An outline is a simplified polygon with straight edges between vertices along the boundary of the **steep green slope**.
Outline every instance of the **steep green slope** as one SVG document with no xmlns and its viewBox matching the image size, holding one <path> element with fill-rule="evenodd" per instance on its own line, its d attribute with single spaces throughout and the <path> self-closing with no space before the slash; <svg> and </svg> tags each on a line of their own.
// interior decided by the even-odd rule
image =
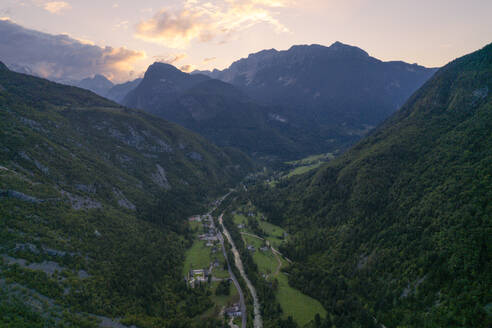
<svg viewBox="0 0 492 328">
<path fill-rule="evenodd" d="M 185 217 L 233 184 L 251 169 L 248 158 L 235 150 L 222 150 L 183 128 L 136 110 L 127 109 L 87 91 L 12 72 L 0 65 L 0 296 L 0 324 L 16 327 L 42 324 L 49 326 L 94 326 L 90 321 L 109 320 L 92 315 L 120 318 L 126 324 L 135 323 L 142 327 L 189 327 L 192 318 L 212 305 L 203 290 L 188 290 L 182 281 L 181 273 L 185 249 L 191 245 Z M 19 302 L 26 304 L 25 308 L 16 307 Z"/>
<path fill-rule="evenodd" d="M 404 107 L 375 131 L 345 154 L 316 171 L 278 184 L 276 193 L 266 186 L 256 189 L 256 203 L 269 213 L 271 219 L 288 227 L 293 235 L 289 246 L 282 250 L 296 262 L 290 273 L 289 283 L 320 300 L 332 316 L 323 327 L 368 327 L 383 324 L 387 327 L 490 327 L 492 321 L 492 132 L 492 44 L 483 49 L 456 60 L 444 67 L 409 100 Z"/>
</svg>

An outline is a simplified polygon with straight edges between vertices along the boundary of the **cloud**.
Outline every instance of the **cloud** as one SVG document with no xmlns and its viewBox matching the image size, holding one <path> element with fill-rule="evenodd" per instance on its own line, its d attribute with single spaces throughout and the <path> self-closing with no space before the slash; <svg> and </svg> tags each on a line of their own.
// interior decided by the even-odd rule
<svg viewBox="0 0 492 328">
<path fill-rule="evenodd" d="M 207 63 L 213 61 L 217 59 L 217 57 L 212 57 L 208 58 L 204 58 L 203 61 L 205 63 Z"/>
<path fill-rule="evenodd" d="M 100 47 L 85 40 L 80 41 L 67 35 L 52 35 L 24 28 L 10 21 L 0 21 L 0 60 L 12 68 L 20 71 L 29 72 L 36 75 L 53 80 L 77 80 L 100 73 L 117 82 L 128 80 L 131 76 L 130 72 L 134 69 L 134 63 L 139 60 L 145 58 L 145 53 L 124 48 Z"/>
<path fill-rule="evenodd" d="M 193 65 L 182 65 L 179 69 L 184 72 L 189 73 L 195 70 L 195 66 Z"/>
<path fill-rule="evenodd" d="M 68 3 L 64 1 L 54 1 L 52 2 L 47 2 L 43 4 L 43 8 L 53 14 L 57 14 L 61 12 L 63 10 L 70 9 L 71 7 L 72 6 Z"/>
<path fill-rule="evenodd" d="M 127 30 L 128 28 L 129 21 L 127 20 L 123 20 L 125 21 L 120 21 L 120 22 L 114 25 L 113 26 L 113 30 L 122 29 Z"/>
<path fill-rule="evenodd" d="M 216 40 L 220 43 L 226 42 L 232 35 L 245 30 L 260 23 L 266 23 L 273 27 L 277 32 L 288 32 L 288 28 L 275 18 L 274 9 L 285 7 L 293 0 L 218 0 L 211 2 L 204 0 L 186 0 L 182 6 L 162 9 L 150 19 L 142 21 L 137 25 L 135 36 L 143 40 L 164 45 L 173 48 L 184 48 L 193 40 L 208 42 Z"/>
<path fill-rule="evenodd" d="M 177 54 L 166 55 L 160 56 L 154 56 L 153 59 L 158 62 L 161 62 L 169 64 L 174 64 L 179 61 L 187 57 L 188 55 L 185 53 L 179 53 Z"/>
</svg>

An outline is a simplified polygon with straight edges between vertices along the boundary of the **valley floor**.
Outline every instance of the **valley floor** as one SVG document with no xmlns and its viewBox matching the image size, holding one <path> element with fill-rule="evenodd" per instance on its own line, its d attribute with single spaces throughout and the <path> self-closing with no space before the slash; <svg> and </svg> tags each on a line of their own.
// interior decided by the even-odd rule
<svg viewBox="0 0 492 328">
<path fill-rule="evenodd" d="M 195 288 L 202 285 L 210 289 L 211 294 L 210 298 L 215 305 L 197 317 L 197 321 L 209 317 L 214 317 L 221 320 L 226 317 L 230 327 L 236 327 L 246 328 L 248 316 L 244 293 L 230 265 L 235 265 L 241 277 L 253 302 L 252 312 L 253 326 L 259 328 L 263 327 L 261 308 L 261 300 L 257 294 L 256 288 L 249 278 L 244 268 L 240 253 L 236 247 L 237 242 L 246 248 L 250 253 L 261 277 L 265 282 L 276 285 L 275 299 L 281 307 L 282 315 L 284 319 L 292 318 L 301 328 L 313 321 L 314 317 L 318 314 L 322 317 L 326 317 L 326 312 L 319 302 L 289 285 L 288 276 L 283 270 L 289 266 L 291 261 L 280 253 L 277 249 L 288 239 L 288 234 L 284 229 L 269 222 L 249 204 L 235 209 L 230 216 L 224 216 L 223 212 L 218 218 L 216 227 L 211 212 L 204 215 L 198 215 L 189 219 L 190 225 L 194 231 L 195 240 L 192 246 L 187 252 L 183 269 L 183 273 L 189 285 Z M 239 240 L 234 240 L 223 221 L 232 218 L 232 225 L 239 230 L 241 236 Z M 218 295 L 219 284 L 230 281 L 229 292 L 225 295 Z M 230 248 L 233 259 L 228 258 L 227 248 Z M 232 313 L 236 306 L 237 314 Z"/>
<path fill-rule="evenodd" d="M 322 317 L 326 317 L 326 312 L 320 303 L 316 300 L 306 295 L 289 285 L 287 274 L 282 269 L 289 267 L 290 261 L 281 254 L 278 249 L 288 238 L 287 232 L 282 228 L 271 223 L 250 204 L 239 208 L 234 211 L 232 216 L 234 225 L 239 229 L 241 236 L 241 241 L 251 254 L 255 264 L 257 265 L 259 274 L 265 281 L 277 284 L 277 289 L 275 297 L 277 301 L 281 306 L 284 318 L 292 317 L 301 328 L 313 320 L 317 313 Z"/>
</svg>

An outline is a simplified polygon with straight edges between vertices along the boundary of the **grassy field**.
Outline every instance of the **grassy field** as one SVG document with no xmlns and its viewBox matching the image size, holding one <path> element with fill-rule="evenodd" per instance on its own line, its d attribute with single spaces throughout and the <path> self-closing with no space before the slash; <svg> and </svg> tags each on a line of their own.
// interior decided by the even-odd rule
<svg viewBox="0 0 492 328">
<path fill-rule="evenodd" d="M 262 220 L 260 220 L 259 224 L 263 231 L 267 234 L 278 238 L 282 237 L 285 232 L 285 230 L 278 226 L 272 224 L 266 221 Z"/>
<path fill-rule="evenodd" d="M 307 165 L 319 162 L 333 159 L 335 157 L 332 153 L 327 153 L 325 154 L 311 155 L 311 156 L 304 158 L 300 160 L 288 162 L 285 164 L 294 165 Z"/>
<path fill-rule="evenodd" d="M 236 288 L 232 282 L 230 285 L 230 295 L 215 295 L 215 291 L 219 283 L 214 281 L 211 286 L 211 291 L 212 295 L 210 297 L 211 300 L 215 305 L 199 316 L 197 319 L 198 320 L 209 317 L 218 317 L 221 310 L 224 306 L 230 305 L 239 301 L 239 296 Z"/>
<path fill-rule="evenodd" d="M 190 221 L 189 224 L 192 230 L 195 231 L 201 231 L 202 229 L 202 223 L 200 222 L 194 221 Z"/>
<path fill-rule="evenodd" d="M 316 300 L 300 292 L 300 291 L 289 286 L 287 276 L 281 272 L 276 278 L 279 280 L 279 288 L 276 297 L 284 312 L 285 317 L 291 316 L 301 327 L 305 325 L 314 318 L 317 313 L 323 318 L 326 316 L 326 312 L 320 303 Z"/>
<path fill-rule="evenodd" d="M 219 266 L 213 268 L 213 276 L 217 278 L 226 279 L 224 278 L 229 278 L 229 273 L 226 267 L 225 262 L 226 262 L 222 252 L 219 247 L 218 252 L 212 255 L 212 260 L 213 260 L 217 259 L 219 262 Z"/>
<path fill-rule="evenodd" d="M 211 248 L 206 246 L 206 242 L 196 239 L 191 248 L 187 250 L 184 264 L 183 269 L 183 276 L 192 269 L 208 268 L 210 264 L 211 260 Z"/>
<path fill-rule="evenodd" d="M 238 214 L 234 214 L 233 218 L 233 222 L 237 225 L 240 224 L 247 224 L 247 219 L 244 215 Z"/>
<path fill-rule="evenodd" d="M 214 268 L 213 272 L 213 276 L 217 278 L 226 279 L 224 278 L 229 278 L 229 272 L 227 270 L 223 270 L 223 268 L 221 267 L 217 268 Z"/>
<path fill-rule="evenodd" d="M 298 160 L 284 163 L 291 166 L 291 168 L 287 170 L 280 173 L 280 179 L 287 178 L 294 176 L 303 174 L 317 168 L 325 163 L 330 161 L 335 158 L 335 155 L 331 153 L 324 154 L 314 155 Z M 268 183 L 273 187 L 279 180 L 273 180 Z"/>
<path fill-rule="evenodd" d="M 283 237 L 285 230 L 278 226 L 272 224 L 266 221 L 259 218 L 259 214 L 255 217 L 258 222 L 260 227 L 264 232 L 266 236 L 265 237 L 276 249 L 283 241 Z M 248 220 L 244 215 L 238 214 L 234 214 L 233 220 L 236 225 L 242 224 L 246 226 L 246 228 L 241 230 L 242 232 L 253 233 L 249 228 L 248 230 L 247 224 Z"/>
<path fill-rule="evenodd" d="M 243 234 L 242 235 L 244 242 L 245 240 L 246 245 L 252 245 L 256 248 L 263 247 L 261 246 L 265 245 L 265 241 L 255 237 L 249 235 Z"/>
<path fill-rule="evenodd" d="M 323 162 L 319 162 L 317 163 L 304 166 L 297 167 L 291 171 L 287 174 L 287 177 L 291 177 L 297 175 L 303 174 L 317 168 L 323 164 Z"/>
<path fill-rule="evenodd" d="M 261 228 L 265 233 L 266 235 L 265 239 L 266 238 L 274 248 L 278 248 L 284 241 L 283 236 L 286 231 L 280 227 L 263 220 L 259 220 L 259 224 Z"/>
<path fill-rule="evenodd" d="M 269 249 L 268 251 L 264 252 L 260 251 L 256 251 L 253 256 L 253 260 L 254 260 L 258 267 L 259 272 L 263 274 L 272 274 L 276 272 L 278 266 L 278 262 L 273 254 Z"/>
<path fill-rule="evenodd" d="M 220 307 L 225 306 L 229 304 L 231 304 L 239 300 L 239 298 L 237 290 L 232 282 L 230 284 L 230 294 L 228 295 L 215 295 L 215 291 L 219 283 L 217 282 L 213 282 L 212 285 L 212 294 L 211 299 L 216 305 Z"/>
</svg>

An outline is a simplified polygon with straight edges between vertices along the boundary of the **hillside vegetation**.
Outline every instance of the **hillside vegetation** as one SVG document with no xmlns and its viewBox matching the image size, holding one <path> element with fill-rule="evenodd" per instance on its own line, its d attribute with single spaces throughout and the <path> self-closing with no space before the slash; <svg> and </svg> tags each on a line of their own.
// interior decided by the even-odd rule
<svg viewBox="0 0 492 328">
<path fill-rule="evenodd" d="M 492 320 L 492 67 L 492 44 L 481 50 L 453 61 L 439 71 L 394 115 L 349 151 L 315 171 L 280 182 L 276 186 L 262 185 L 254 189 L 255 204 L 268 214 L 270 220 L 287 228 L 292 235 L 287 246 L 280 250 L 297 263 L 290 268 L 289 283 L 321 301 L 330 314 L 321 327 L 378 327 L 382 324 L 387 327 L 490 327 Z"/>
<path fill-rule="evenodd" d="M 94 327 L 102 320 L 143 327 L 188 327 L 192 325 L 191 319 L 213 305 L 203 290 L 186 289 L 181 273 L 186 249 L 191 246 L 191 234 L 185 218 L 202 208 L 204 204 L 236 182 L 251 169 L 249 159 L 238 151 L 218 148 L 202 138 L 176 125 L 141 112 L 123 107 L 87 91 L 12 72 L 0 64 L 0 296 L 0 322 L 0 326 L 25 327 L 63 326 Z"/>
</svg>

